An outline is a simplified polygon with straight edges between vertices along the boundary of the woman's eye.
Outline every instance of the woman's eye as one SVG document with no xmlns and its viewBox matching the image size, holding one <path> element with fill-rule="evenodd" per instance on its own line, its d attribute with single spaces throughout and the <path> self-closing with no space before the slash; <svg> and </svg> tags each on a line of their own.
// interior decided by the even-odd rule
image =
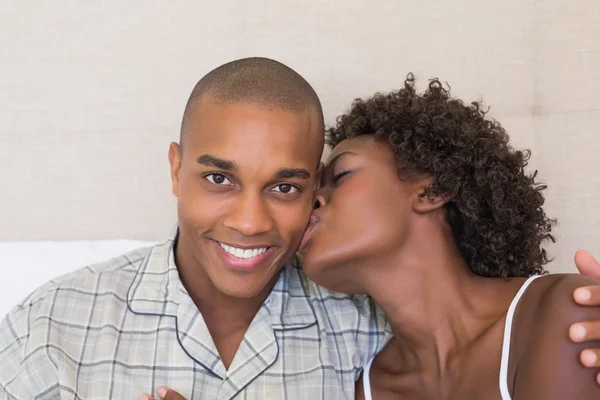
<svg viewBox="0 0 600 400">
<path fill-rule="evenodd" d="M 343 171 L 333 175 L 332 179 L 332 183 L 335 185 L 345 176 L 349 174 L 352 171 L 346 170 L 344 171 Z"/>
<path fill-rule="evenodd" d="M 279 184 L 281 185 L 277 185 L 273 190 L 277 192 L 280 192 L 284 194 L 289 194 L 294 193 L 298 191 L 298 189 L 292 185 L 288 184 Z"/>
<path fill-rule="evenodd" d="M 204 177 L 212 183 L 218 185 L 227 185 L 232 183 L 222 174 L 216 173 L 211 174 L 207 175 Z"/>
</svg>

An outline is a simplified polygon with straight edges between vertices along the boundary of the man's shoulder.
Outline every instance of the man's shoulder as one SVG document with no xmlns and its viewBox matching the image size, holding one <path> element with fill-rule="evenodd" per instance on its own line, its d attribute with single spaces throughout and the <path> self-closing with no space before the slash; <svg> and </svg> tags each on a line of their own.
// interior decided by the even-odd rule
<svg viewBox="0 0 600 400">
<path fill-rule="evenodd" d="M 334 353 L 339 355 L 340 348 L 344 349 L 344 353 L 349 359 L 348 363 L 356 368 L 355 375 L 355 381 L 365 365 L 376 353 L 380 351 L 391 337 L 391 329 L 383 312 L 370 297 L 363 295 L 349 295 L 333 291 L 318 285 L 310 280 L 301 269 L 299 262 L 293 266 L 286 266 L 287 286 L 295 296 L 304 296 L 305 301 L 309 306 L 316 322 L 321 342 L 327 345 Z M 306 309 L 302 303 L 298 302 L 293 308 L 289 310 L 288 315 L 292 315 L 302 309 Z M 302 290 L 296 290 L 299 286 Z"/>
<path fill-rule="evenodd" d="M 40 393 L 60 381 L 61 372 L 87 363 L 94 363 L 109 356 L 113 352 L 104 353 L 99 350 L 119 342 L 122 334 L 124 316 L 129 314 L 127 303 L 128 293 L 140 269 L 156 246 L 134 250 L 102 262 L 84 267 L 52 279 L 37 289 L 7 314 L 0 324 L 0 373 L 0 387 L 15 390 L 30 389 Z"/>
<path fill-rule="evenodd" d="M 315 305 L 322 305 L 327 304 L 328 306 L 336 308 L 336 303 L 339 307 L 360 310 L 366 308 L 370 310 L 376 306 L 374 302 L 369 296 L 357 294 L 353 295 L 334 291 L 319 285 L 312 281 L 303 271 L 299 262 L 295 262 L 286 266 L 286 271 L 289 277 L 288 281 L 291 286 L 301 285 L 308 299 Z"/>
<path fill-rule="evenodd" d="M 304 273 L 299 262 L 286 266 L 286 272 L 288 276 L 288 285 L 292 287 L 301 287 L 304 294 L 311 305 L 317 317 L 321 321 L 327 320 L 334 330 L 344 330 L 351 326 L 357 329 L 364 329 L 373 331 L 382 332 L 386 327 L 386 320 L 382 310 L 376 304 L 371 297 L 359 294 L 345 294 L 328 289 L 317 284 L 308 278 Z"/>
<path fill-rule="evenodd" d="M 85 266 L 52 279 L 35 290 L 12 309 L 6 317 L 14 316 L 25 310 L 29 313 L 35 310 L 40 310 L 43 306 L 62 298 L 75 303 L 79 297 L 106 293 L 111 294 L 122 300 L 126 298 L 129 287 L 143 262 L 152 251 L 153 247 L 146 247 L 137 249 L 98 263 Z"/>
</svg>

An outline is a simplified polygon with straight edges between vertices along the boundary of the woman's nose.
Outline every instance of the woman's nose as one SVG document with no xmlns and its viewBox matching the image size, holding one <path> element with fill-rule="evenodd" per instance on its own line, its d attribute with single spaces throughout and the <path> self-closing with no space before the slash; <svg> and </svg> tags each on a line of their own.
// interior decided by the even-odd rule
<svg viewBox="0 0 600 400">
<path fill-rule="evenodd" d="M 320 208 L 326 205 L 327 203 L 326 188 L 321 187 L 317 192 L 315 196 L 315 202 L 313 207 L 316 209 Z"/>
</svg>

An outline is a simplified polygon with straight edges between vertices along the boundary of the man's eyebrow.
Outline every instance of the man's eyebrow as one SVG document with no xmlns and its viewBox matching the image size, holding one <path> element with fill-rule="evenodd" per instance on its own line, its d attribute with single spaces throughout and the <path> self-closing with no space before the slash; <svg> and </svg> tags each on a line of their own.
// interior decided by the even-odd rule
<svg viewBox="0 0 600 400">
<path fill-rule="evenodd" d="M 283 168 L 278 170 L 276 174 L 277 178 L 282 179 L 290 179 L 294 178 L 305 179 L 309 179 L 311 175 L 308 170 L 300 168 Z"/>
<path fill-rule="evenodd" d="M 234 171 L 238 170 L 237 164 L 233 161 L 219 158 L 209 154 L 205 154 L 195 159 L 199 163 L 211 167 L 215 167 L 223 170 Z M 311 176 L 308 170 L 300 168 L 282 168 L 277 171 L 276 175 L 278 179 L 289 179 L 294 178 L 307 179 Z"/>
<path fill-rule="evenodd" d="M 202 164 L 206 166 L 219 168 L 223 170 L 234 171 L 239 170 L 235 162 L 230 160 L 223 159 L 213 156 L 209 154 L 204 154 L 196 159 L 197 163 Z"/>
</svg>

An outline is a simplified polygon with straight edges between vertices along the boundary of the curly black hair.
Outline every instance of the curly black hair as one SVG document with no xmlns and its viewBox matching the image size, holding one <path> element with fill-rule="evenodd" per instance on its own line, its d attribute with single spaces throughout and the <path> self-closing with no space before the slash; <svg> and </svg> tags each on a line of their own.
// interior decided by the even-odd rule
<svg viewBox="0 0 600 400">
<path fill-rule="evenodd" d="M 537 171 L 531 174 L 524 172 L 530 156 L 530 150 L 516 151 L 508 144 L 509 137 L 499 122 L 486 117 L 487 110 L 483 110 L 480 101 L 465 105 L 461 100 L 451 97 L 450 92 L 438 79 L 431 80 L 426 91 L 420 95 L 416 93 L 414 76 L 409 73 L 402 89 L 386 94 L 378 93 L 366 100 L 355 99 L 349 112 L 339 117 L 335 126 L 327 130 L 327 143 L 334 147 L 343 140 L 362 135 L 374 135 L 392 146 L 399 168 L 399 179 L 406 179 L 406 174 L 427 174 L 433 178 L 428 195 L 450 196 L 446 205 L 447 219 L 452 229 L 457 246 L 469 267 L 477 275 L 489 277 L 523 277 L 547 273 L 542 266 L 550 261 L 542 243 L 547 240 L 555 241 L 550 232 L 556 221 L 547 217 L 543 208 L 544 198 L 542 191 L 547 187 L 536 180 Z"/>
</svg>

